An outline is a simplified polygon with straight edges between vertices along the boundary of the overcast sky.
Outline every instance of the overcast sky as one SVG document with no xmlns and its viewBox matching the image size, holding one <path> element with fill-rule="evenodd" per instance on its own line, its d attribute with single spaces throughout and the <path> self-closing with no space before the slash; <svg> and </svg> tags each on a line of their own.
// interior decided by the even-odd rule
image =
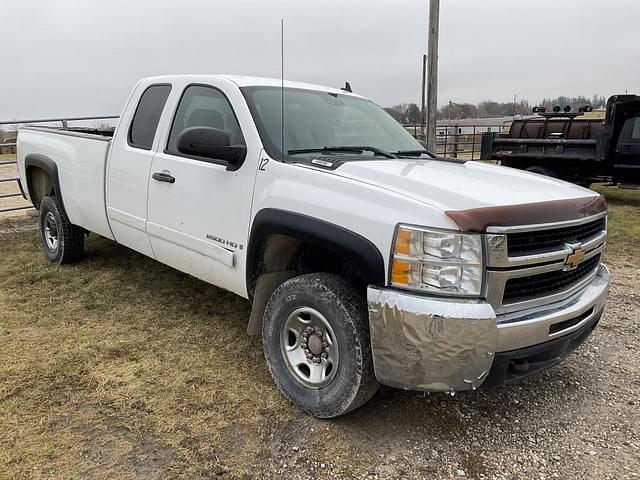
<svg viewBox="0 0 640 480">
<path fill-rule="evenodd" d="M 420 102 L 421 56 L 427 49 L 428 0 L 107 0 L 3 0 L 1 17 L 0 120 L 33 117 L 118 114 L 132 86 L 143 76 L 172 73 L 230 73 L 280 77 L 280 18 L 285 18 L 285 78 L 341 87 L 347 79 L 356 91 L 385 106 L 405 102 Z M 639 37 L 640 1 L 631 0 L 441 0 L 439 102 L 475 102 L 487 99 L 510 102 L 515 94 L 532 102 L 560 95 L 609 95 L 622 92 L 640 93 Z"/>
</svg>

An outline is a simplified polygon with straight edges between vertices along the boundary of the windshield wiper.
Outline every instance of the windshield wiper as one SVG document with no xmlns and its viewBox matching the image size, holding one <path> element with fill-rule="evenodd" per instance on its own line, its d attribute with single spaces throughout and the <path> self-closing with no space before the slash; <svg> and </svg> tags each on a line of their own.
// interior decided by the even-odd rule
<svg viewBox="0 0 640 480">
<path fill-rule="evenodd" d="M 334 152 L 341 153 L 339 152 L 356 153 L 371 152 L 377 155 L 392 159 L 393 158 L 398 158 L 393 154 L 376 147 L 366 146 L 327 146 L 319 148 L 295 149 L 286 151 L 288 155 L 311 153 Z"/>
<path fill-rule="evenodd" d="M 425 154 L 431 157 L 431 158 L 435 158 L 436 156 L 431 152 L 425 149 L 421 150 L 408 150 L 392 152 L 396 155 L 405 156 L 419 156 L 423 154 Z"/>
</svg>

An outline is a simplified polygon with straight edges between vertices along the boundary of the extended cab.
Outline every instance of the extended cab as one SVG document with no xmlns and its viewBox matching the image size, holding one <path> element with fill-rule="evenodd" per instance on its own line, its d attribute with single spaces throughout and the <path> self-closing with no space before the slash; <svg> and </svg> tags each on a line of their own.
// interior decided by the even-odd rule
<svg viewBox="0 0 640 480">
<path fill-rule="evenodd" d="M 185 75 L 142 79 L 129 98 L 115 131 L 24 127 L 19 131 L 17 147 L 21 185 L 39 212 L 41 244 L 50 261 L 62 264 L 80 260 L 86 234 L 95 233 L 248 299 L 253 304 L 247 332 L 262 335 L 266 360 L 279 389 L 305 412 L 325 418 L 341 415 L 367 402 L 381 383 L 405 389 L 453 392 L 514 381 L 560 362 L 592 332 L 602 314 L 610 278 L 602 259 L 607 233 L 606 201 L 591 190 L 550 178 L 505 167 L 433 157 L 376 104 L 351 92 L 307 84 L 235 76 Z"/>
</svg>

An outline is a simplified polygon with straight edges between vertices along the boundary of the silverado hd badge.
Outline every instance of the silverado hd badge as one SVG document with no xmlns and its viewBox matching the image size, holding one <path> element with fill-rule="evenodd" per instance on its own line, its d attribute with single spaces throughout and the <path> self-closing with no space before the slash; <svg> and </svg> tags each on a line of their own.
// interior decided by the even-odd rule
<svg viewBox="0 0 640 480">
<path fill-rule="evenodd" d="M 232 249 L 236 249 L 243 250 L 243 246 L 242 244 L 238 244 L 234 242 L 209 234 L 208 235 L 207 233 L 206 238 L 215 242 L 225 247 L 231 247 Z"/>
</svg>

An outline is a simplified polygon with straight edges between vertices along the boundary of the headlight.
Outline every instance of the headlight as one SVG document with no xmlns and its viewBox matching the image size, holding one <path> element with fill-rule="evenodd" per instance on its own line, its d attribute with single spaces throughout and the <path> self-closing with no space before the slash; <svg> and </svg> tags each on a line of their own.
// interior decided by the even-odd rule
<svg viewBox="0 0 640 480">
<path fill-rule="evenodd" d="M 482 293 L 484 273 L 483 264 L 482 235 L 432 230 L 417 227 L 399 226 L 396 230 L 393 249 L 391 271 L 391 282 L 393 286 L 408 288 L 439 294 L 480 297 Z"/>
</svg>

